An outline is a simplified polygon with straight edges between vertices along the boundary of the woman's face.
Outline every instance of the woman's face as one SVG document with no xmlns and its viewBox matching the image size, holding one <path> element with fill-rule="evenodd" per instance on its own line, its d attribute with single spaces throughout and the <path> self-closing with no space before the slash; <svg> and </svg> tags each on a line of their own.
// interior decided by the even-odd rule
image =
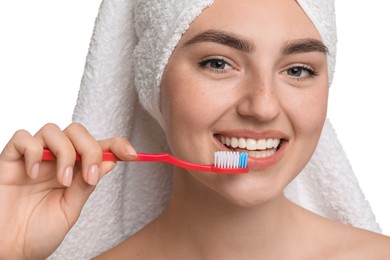
<svg viewBox="0 0 390 260">
<path fill-rule="evenodd" d="M 183 159 L 194 162 L 208 164 L 213 163 L 214 152 L 221 150 L 241 150 L 249 152 L 249 173 L 240 175 L 221 175 L 209 173 L 192 172 L 181 176 L 191 181 L 192 190 L 203 192 L 212 189 L 237 204 L 245 206 L 255 205 L 280 195 L 285 187 L 302 169 L 310 158 L 317 144 L 326 115 L 328 91 L 328 82 L 326 48 L 322 43 L 319 33 L 297 3 L 292 0 L 216 0 L 214 4 L 208 8 L 193 22 L 173 53 L 165 69 L 161 85 L 161 107 L 167 139 L 174 154 Z"/>
</svg>

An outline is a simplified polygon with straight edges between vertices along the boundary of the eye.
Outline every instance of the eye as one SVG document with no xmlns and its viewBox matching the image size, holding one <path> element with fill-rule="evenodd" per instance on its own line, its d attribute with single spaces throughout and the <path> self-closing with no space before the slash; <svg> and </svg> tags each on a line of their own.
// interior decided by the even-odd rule
<svg viewBox="0 0 390 260">
<path fill-rule="evenodd" d="M 207 58 L 205 59 L 200 61 L 199 63 L 200 67 L 209 69 L 216 73 L 223 73 L 229 70 L 233 69 L 231 65 L 226 61 L 222 58 Z"/>
<path fill-rule="evenodd" d="M 294 66 L 287 69 L 286 71 L 287 75 L 298 80 L 301 80 L 311 78 L 318 75 L 318 73 L 312 68 L 308 66 L 304 65 L 297 65 L 299 66 Z"/>
</svg>

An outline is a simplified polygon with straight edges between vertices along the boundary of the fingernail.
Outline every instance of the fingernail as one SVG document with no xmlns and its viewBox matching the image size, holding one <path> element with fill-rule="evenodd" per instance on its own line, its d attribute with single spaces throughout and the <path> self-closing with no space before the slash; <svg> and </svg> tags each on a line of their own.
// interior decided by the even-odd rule
<svg viewBox="0 0 390 260">
<path fill-rule="evenodd" d="M 88 185 L 89 184 L 94 186 L 98 183 L 99 179 L 99 169 L 97 165 L 93 165 L 91 166 L 90 167 L 88 171 L 87 178 Z"/>
<path fill-rule="evenodd" d="M 126 152 L 131 156 L 135 158 L 137 155 L 137 154 L 133 147 L 129 145 L 126 145 L 125 148 Z"/>
<path fill-rule="evenodd" d="M 62 179 L 62 184 L 67 187 L 69 187 L 71 185 L 73 176 L 73 167 L 69 166 L 64 170 L 64 171 Z"/>
<path fill-rule="evenodd" d="M 37 162 L 32 166 L 30 176 L 32 179 L 36 179 L 38 177 L 40 168 L 40 163 Z"/>
</svg>

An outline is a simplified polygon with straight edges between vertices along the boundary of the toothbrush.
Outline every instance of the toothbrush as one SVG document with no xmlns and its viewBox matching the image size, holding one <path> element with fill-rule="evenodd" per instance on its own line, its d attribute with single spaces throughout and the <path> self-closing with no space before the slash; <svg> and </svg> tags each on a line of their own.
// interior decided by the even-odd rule
<svg viewBox="0 0 390 260">
<path fill-rule="evenodd" d="M 132 162 L 162 162 L 169 163 L 176 166 L 187 169 L 197 171 L 207 172 L 211 172 L 223 174 L 236 174 L 247 173 L 249 170 L 247 164 L 248 158 L 248 154 L 245 152 L 223 151 L 219 151 L 214 153 L 214 164 L 210 165 L 196 164 L 181 160 L 169 154 L 165 153 L 160 154 L 142 153 L 137 153 L 137 157 Z M 102 155 L 103 161 L 122 161 L 115 156 L 112 152 L 104 151 Z M 44 149 L 43 153 L 42 160 L 46 161 L 55 160 L 56 158 L 54 154 L 48 149 Z M 80 155 L 76 154 L 76 160 L 80 160 Z"/>
</svg>

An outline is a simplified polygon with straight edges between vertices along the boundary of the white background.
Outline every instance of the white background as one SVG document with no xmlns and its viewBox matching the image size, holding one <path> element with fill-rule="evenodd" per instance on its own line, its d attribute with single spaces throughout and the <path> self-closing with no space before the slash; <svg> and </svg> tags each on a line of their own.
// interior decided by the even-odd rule
<svg viewBox="0 0 390 260">
<path fill-rule="evenodd" d="M 16 0 L 12 1 L 0 0 L 0 114 L 1 118 L 0 133 L 0 147 L 4 146 L 15 130 L 23 128 L 35 133 L 46 122 L 55 122 L 63 128 L 70 122 L 73 108 L 75 103 L 93 26 L 100 0 L 38 0 L 34 1 L 24 0 Z M 388 76 L 390 69 L 390 42 L 389 38 L 390 8 L 385 0 L 371 0 L 369 5 L 364 0 L 346 1 L 338 0 L 336 5 L 339 31 L 338 60 L 334 83 L 331 89 L 329 115 L 365 193 L 385 234 L 390 235 L 390 154 L 388 150 L 390 139 L 389 115 L 390 111 L 390 85 Z"/>
</svg>

